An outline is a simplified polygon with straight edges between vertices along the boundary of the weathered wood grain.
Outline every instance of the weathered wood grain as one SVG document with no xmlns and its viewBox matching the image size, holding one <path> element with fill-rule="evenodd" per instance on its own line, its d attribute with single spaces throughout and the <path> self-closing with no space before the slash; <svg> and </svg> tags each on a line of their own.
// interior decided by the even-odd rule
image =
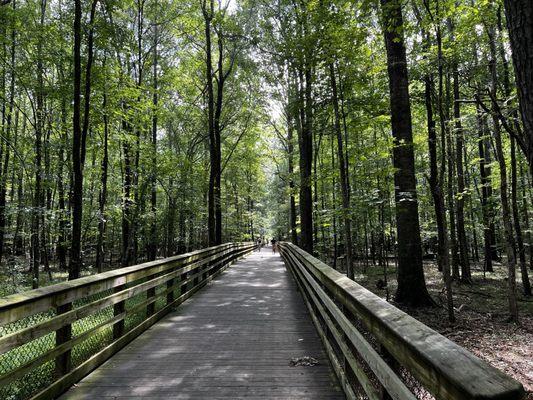
<svg viewBox="0 0 533 400">
<path fill-rule="evenodd" d="M 249 256 L 235 264 L 207 287 L 145 332 L 63 395 L 61 399 L 127 398 L 160 399 L 310 399 L 336 400 L 344 398 L 301 297 L 278 255 L 263 251 Z M 311 356 L 317 358 L 321 364 L 313 367 L 290 367 L 291 357 Z"/>
<path fill-rule="evenodd" d="M 355 316 L 385 349 L 404 367 L 437 399 L 455 400 L 480 399 L 502 399 L 517 400 L 523 398 L 525 393 L 521 384 L 400 310 L 299 248 L 289 243 L 281 243 L 280 248 L 287 261 L 299 270 L 299 276 L 310 284 L 305 290 L 312 288 L 320 302 L 330 313 L 346 336 L 362 355 L 371 354 L 362 347 L 363 343 L 350 327 L 350 321 L 343 315 Z M 386 377 L 376 373 L 384 386 Z M 343 312 L 335 305 L 342 306 Z M 398 391 L 398 397 L 403 397 Z"/>
</svg>

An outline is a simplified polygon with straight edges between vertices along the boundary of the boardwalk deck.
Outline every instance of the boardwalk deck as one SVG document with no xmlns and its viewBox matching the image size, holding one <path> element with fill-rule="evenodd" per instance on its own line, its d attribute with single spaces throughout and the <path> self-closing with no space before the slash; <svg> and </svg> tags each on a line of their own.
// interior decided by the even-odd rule
<svg viewBox="0 0 533 400">
<path fill-rule="evenodd" d="M 238 262 L 177 310 L 155 325 L 62 396 L 62 400 L 79 399 L 236 399 L 277 399 L 336 400 L 344 397 L 335 379 L 320 341 L 299 293 L 279 256 L 272 254 L 270 249 L 263 249 Z M 312 356 L 319 360 L 319 365 L 311 367 L 290 367 L 291 357 Z"/>
</svg>

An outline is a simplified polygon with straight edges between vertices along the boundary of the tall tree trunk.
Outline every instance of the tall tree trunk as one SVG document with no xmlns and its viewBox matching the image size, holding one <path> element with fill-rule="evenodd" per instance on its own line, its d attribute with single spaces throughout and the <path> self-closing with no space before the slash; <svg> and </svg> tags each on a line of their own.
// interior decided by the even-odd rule
<svg viewBox="0 0 533 400">
<path fill-rule="evenodd" d="M 449 246 L 445 205 L 445 201 L 441 185 L 442 179 L 439 178 L 437 151 L 437 142 L 436 125 L 433 114 L 432 94 L 433 90 L 433 82 L 431 77 L 428 73 L 425 78 L 425 99 L 428 129 L 428 146 L 430 162 L 430 176 L 429 181 L 433 199 L 437 226 L 438 242 L 438 259 L 440 270 L 442 270 L 444 283 L 446 288 L 448 319 L 452 322 L 455 320 L 453 302 L 452 281 L 450 271 Z"/>
<path fill-rule="evenodd" d="M 156 19 L 154 26 L 153 60 L 153 89 L 152 104 L 153 108 L 152 123 L 152 145 L 151 198 L 150 200 L 151 206 L 150 241 L 148 253 L 148 260 L 155 260 L 157 255 L 157 188 L 156 184 L 157 172 L 157 138 L 158 116 L 158 52 L 157 48 L 159 39 L 158 36 L 158 24 Z"/>
<path fill-rule="evenodd" d="M 516 241 L 520 266 L 522 283 L 524 295 L 531 296 L 532 293 L 528 275 L 525 250 L 521 227 L 519 205 L 518 207 L 517 190 L 517 181 L 518 183 L 517 170 L 516 147 L 514 138 L 511 137 L 511 198 L 513 221 L 516 237 Z"/>
<path fill-rule="evenodd" d="M 531 174 L 533 177 L 533 2 L 530 0 L 504 0 L 505 12 L 509 33 L 511 48 L 517 87 L 524 130 L 524 139 L 526 146 L 526 155 L 529 165 Z"/>
<path fill-rule="evenodd" d="M 455 148 L 455 158 L 457 177 L 456 212 L 457 220 L 457 233 L 459 256 L 461 271 L 461 281 L 471 283 L 471 273 L 468 255 L 468 246 L 465 228 L 465 215 L 464 210 L 465 198 L 467 194 L 465 187 L 464 169 L 463 162 L 464 134 L 461 119 L 459 83 L 459 76 L 457 62 L 453 62 L 453 93 L 454 103 L 453 107 L 454 115 L 456 147 Z M 452 26 L 451 30 L 453 31 L 453 25 L 449 24 Z"/>
<path fill-rule="evenodd" d="M 329 68 L 331 85 L 332 87 L 332 96 L 334 111 L 335 122 L 334 123 L 335 132 L 337 137 L 337 151 L 338 165 L 340 174 L 343 210 L 344 231 L 346 271 L 349 279 L 354 279 L 354 274 L 352 258 L 352 241 L 350 207 L 350 190 L 347 177 L 348 173 L 348 168 L 343 147 L 343 137 L 340 123 L 339 100 L 338 102 L 337 86 L 334 67 L 333 63 L 330 63 Z"/>
<path fill-rule="evenodd" d="M 297 218 L 295 194 L 294 171 L 294 155 L 293 132 L 294 127 L 293 127 L 291 106 L 289 105 L 286 110 L 287 122 L 287 140 L 288 162 L 289 186 L 289 206 L 290 204 L 289 213 L 289 229 L 292 243 L 296 245 L 298 244 L 297 228 L 296 229 Z"/>
<path fill-rule="evenodd" d="M 206 58 L 206 74 L 205 78 L 207 83 L 206 88 L 208 115 L 208 119 L 207 123 L 208 127 L 210 162 L 209 184 L 208 193 L 208 242 L 210 246 L 217 245 L 217 240 L 216 203 L 218 193 L 216 188 L 217 176 L 219 172 L 216 166 L 218 157 L 217 151 L 218 145 L 216 138 L 214 123 L 215 114 L 214 107 L 213 69 L 212 62 L 211 26 L 214 10 L 214 5 L 213 0 L 202 0 L 202 10 L 205 22 Z"/>
<path fill-rule="evenodd" d="M 10 40 L 11 38 L 10 59 L 10 75 L 9 94 L 8 107 L 5 128 L 5 139 L 9 141 L 12 136 L 16 137 L 17 133 L 13 133 L 13 120 L 15 100 L 15 83 L 16 31 L 15 24 L 12 22 Z M 0 178 L 0 264 L 5 250 L 4 242 L 6 223 L 6 203 L 7 187 L 10 159 L 10 147 L 7 143 L 5 147 L 4 163 Z M 15 11 L 15 0 L 12 0 L 12 10 Z"/>
<path fill-rule="evenodd" d="M 35 184 L 33 200 L 33 207 L 31 229 L 32 268 L 33 272 L 33 276 L 32 287 L 36 289 L 39 285 L 40 245 L 39 234 L 40 236 L 41 204 L 42 180 L 42 132 L 44 124 L 44 78 L 43 55 L 43 38 L 39 37 L 38 41 L 37 56 L 37 77 L 38 83 L 37 96 L 35 130 Z M 44 23 L 46 8 L 46 0 L 41 0 L 40 26 L 44 28 Z"/>
<path fill-rule="evenodd" d="M 103 113 L 104 130 L 103 145 L 103 156 L 101 164 L 101 172 L 100 183 L 101 185 L 99 195 L 99 211 L 98 234 L 95 266 L 98 272 L 103 272 L 103 262 L 105 258 L 105 249 L 104 245 L 107 222 L 107 217 L 105 210 L 107 199 L 107 188 L 108 172 L 109 156 L 108 147 L 109 125 L 107 109 L 107 97 L 106 88 L 104 87 L 103 101 L 102 105 Z"/>
<path fill-rule="evenodd" d="M 72 156 L 73 177 L 72 220 L 72 230 L 70 260 L 69 271 L 69 279 L 75 279 L 79 277 L 81 266 L 81 233 L 82 225 L 83 177 L 81 153 L 82 134 L 81 121 L 81 79 L 82 74 L 81 69 L 81 21 L 82 7 L 81 0 L 75 0 L 74 39 L 74 100 Z"/>
<path fill-rule="evenodd" d="M 84 95 L 84 116 L 82 124 L 81 117 L 81 82 L 82 78 L 81 65 L 81 23 L 82 5 L 80 0 L 75 0 L 74 39 L 74 101 L 73 124 L 72 159 L 73 175 L 72 222 L 71 249 L 69 271 L 69 280 L 79 278 L 82 265 L 81 253 L 83 208 L 83 169 L 86 152 L 86 145 L 89 123 L 91 84 L 91 72 L 93 57 L 93 41 L 94 29 L 93 24 L 98 0 L 93 0 L 90 13 L 90 27 L 88 37 Z"/>
<path fill-rule="evenodd" d="M 313 253 L 313 210 L 312 187 L 313 142 L 312 119 L 312 89 L 311 84 L 312 74 L 309 66 L 305 66 L 305 72 L 299 68 L 299 86 L 298 91 L 300 120 L 298 129 L 299 137 L 300 194 L 300 203 L 301 247 L 306 251 L 311 254 Z"/>
<path fill-rule="evenodd" d="M 500 171 L 500 195 L 505 241 L 505 246 L 507 258 L 508 274 L 508 295 L 510 320 L 518 323 L 518 309 L 516 295 L 516 266 L 515 239 L 512 224 L 512 214 L 508 194 L 507 168 L 504 154 L 500 129 L 500 122 L 498 118 L 496 110 L 492 110 L 494 145 Z M 494 27 L 488 28 L 490 53 L 489 70 L 491 78 L 491 94 L 495 99 L 497 95 L 497 84 L 498 78 L 497 71 L 495 37 Z"/>
<path fill-rule="evenodd" d="M 422 306 L 434 304 L 426 288 L 422 260 L 422 255 L 415 172 L 415 164 L 412 133 L 412 127 L 406 55 L 403 34 L 403 19 L 400 0 L 381 0 L 382 11 L 389 80 L 392 134 L 394 139 L 393 158 L 393 164 L 396 170 L 394 176 L 397 230 L 398 250 L 398 286 L 396 294 L 396 301 L 413 306 Z"/>
<path fill-rule="evenodd" d="M 494 224 L 493 219 L 492 188 L 490 180 L 491 171 L 490 170 L 490 152 L 488 151 L 487 138 L 486 139 L 487 132 L 485 118 L 478 105 L 477 111 L 478 131 L 478 144 L 481 190 L 481 202 L 483 219 L 484 233 L 484 271 L 493 272 L 493 268 L 492 261 L 494 260 L 495 244 Z"/>
</svg>

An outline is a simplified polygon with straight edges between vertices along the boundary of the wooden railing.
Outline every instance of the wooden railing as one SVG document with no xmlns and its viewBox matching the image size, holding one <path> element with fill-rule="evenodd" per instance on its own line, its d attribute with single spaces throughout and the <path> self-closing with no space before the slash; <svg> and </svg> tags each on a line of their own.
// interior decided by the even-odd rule
<svg viewBox="0 0 533 400">
<path fill-rule="evenodd" d="M 97 367 L 174 308 L 190 297 L 235 260 L 255 249 L 252 243 L 229 243 L 169 258 L 115 270 L 6 297 L 0 299 L 0 399 L 48 399 L 56 397 Z"/>
<path fill-rule="evenodd" d="M 301 291 L 347 399 L 365 397 L 374 400 L 391 398 L 397 400 L 422 398 L 451 399 L 522 399 L 525 394 L 522 385 L 454 343 L 294 245 L 289 243 L 280 243 L 279 250 L 288 268 L 292 273 Z"/>
</svg>

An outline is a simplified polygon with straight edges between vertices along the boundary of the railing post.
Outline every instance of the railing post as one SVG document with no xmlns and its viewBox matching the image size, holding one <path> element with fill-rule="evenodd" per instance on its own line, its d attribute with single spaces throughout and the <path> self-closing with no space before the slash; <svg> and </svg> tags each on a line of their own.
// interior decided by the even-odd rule
<svg viewBox="0 0 533 400">
<path fill-rule="evenodd" d="M 166 299 L 167 305 L 171 304 L 174 300 L 175 298 L 174 293 L 174 289 L 173 289 L 167 293 Z M 171 278 L 171 279 L 167 281 L 166 285 L 167 289 L 171 289 L 174 286 L 175 282 L 175 278 Z"/>
<path fill-rule="evenodd" d="M 125 328 L 125 318 L 123 318 L 116 322 L 113 326 L 113 339 L 117 339 L 123 336 Z M 113 306 L 114 316 L 122 314 L 125 310 L 125 301 L 120 301 Z M 115 287 L 114 292 L 116 293 L 121 291 L 125 289 L 126 285 L 119 285 L 119 286 Z"/>
<path fill-rule="evenodd" d="M 182 295 L 186 293 L 187 292 L 188 284 L 186 283 L 184 284 L 182 284 L 180 288 L 180 295 Z M 188 273 L 189 272 L 186 272 L 180 275 L 180 282 L 184 282 L 186 279 L 187 281 Z"/>
<path fill-rule="evenodd" d="M 66 374 L 70 371 L 72 366 L 71 357 L 71 349 L 59 355 L 55 360 L 55 374 L 58 378 Z M 56 347 L 57 347 L 71 340 L 72 338 L 72 324 L 67 324 L 56 331 Z M 72 303 L 67 303 L 56 308 L 57 315 L 65 313 L 72 310 Z"/>
<path fill-rule="evenodd" d="M 147 317 L 148 317 L 154 314 L 155 310 L 155 302 L 153 302 L 147 305 Z M 147 290 L 147 299 L 149 299 L 155 297 L 156 291 L 156 287 L 154 287 Z M 147 277 L 147 281 L 151 280 L 151 279 L 155 278 L 155 275 L 150 275 L 152 276 Z"/>
<path fill-rule="evenodd" d="M 396 375 L 400 375 L 398 373 L 400 368 L 400 364 L 398 362 L 384 346 L 380 344 L 379 349 L 382 358 Z M 386 389 L 381 383 L 380 386 L 380 395 L 382 400 L 392 400 L 391 396 Z"/>
</svg>

